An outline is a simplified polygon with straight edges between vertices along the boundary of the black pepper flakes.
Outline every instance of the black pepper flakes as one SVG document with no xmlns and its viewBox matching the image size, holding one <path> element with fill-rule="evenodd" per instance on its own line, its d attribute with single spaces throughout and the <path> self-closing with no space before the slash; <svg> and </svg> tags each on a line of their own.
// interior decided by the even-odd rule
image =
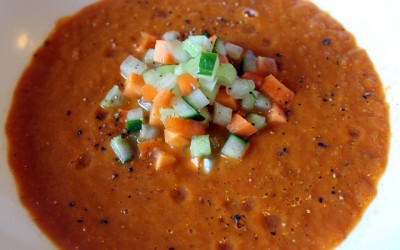
<svg viewBox="0 0 400 250">
<path fill-rule="evenodd" d="M 70 116 L 72 113 L 72 111 L 67 111 L 67 116 Z"/>
<path fill-rule="evenodd" d="M 244 226 L 244 224 L 240 222 L 242 218 L 243 220 L 244 216 L 239 214 L 236 214 L 233 218 L 235 224 L 237 228 L 240 228 Z"/>
<path fill-rule="evenodd" d="M 277 55 L 275 56 L 279 58 L 284 56 L 282 55 L 284 54 L 279 53 L 274 54 Z"/>
<path fill-rule="evenodd" d="M 326 143 L 320 142 L 319 141 L 318 146 L 322 148 L 327 148 L 328 146 Z"/>
<path fill-rule="evenodd" d="M 100 224 L 107 224 L 110 222 L 106 219 L 104 219 L 100 221 Z"/>
<path fill-rule="evenodd" d="M 283 155 L 283 154 L 280 150 L 277 154 L 279 157 Z"/>
<path fill-rule="evenodd" d="M 276 232 L 272 231 L 271 234 L 272 236 L 276 236 Z"/>
<path fill-rule="evenodd" d="M 325 200 L 321 197 L 318 199 L 319 203 L 323 203 L 324 201 Z"/>
<path fill-rule="evenodd" d="M 83 221 L 82 219 L 78 219 L 76 222 L 80 224 L 84 222 Z"/>
<path fill-rule="evenodd" d="M 101 148 L 101 151 L 105 151 L 106 149 L 103 145 Z"/>
<path fill-rule="evenodd" d="M 74 207 L 75 206 L 75 202 L 71 201 L 69 204 L 69 207 Z"/>
<path fill-rule="evenodd" d="M 285 147 L 284 149 L 283 147 L 283 151 L 286 153 L 288 153 L 289 152 L 288 148 Z"/>
<path fill-rule="evenodd" d="M 78 134 L 78 136 L 82 135 L 83 131 L 82 130 L 78 130 L 76 133 L 77 136 Z"/>
<path fill-rule="evenodd" d="M 329 39 L 324 39 L 322 42 L 323 45 L 329 45 L 331 42 L 331 40 Z"/>
<path fill-rule="evenodd" d="M 133 168 L 131 166 L 129 169 L 128 167 L 128 172 L 131 173 L 133 172 Z"/>
</svg>

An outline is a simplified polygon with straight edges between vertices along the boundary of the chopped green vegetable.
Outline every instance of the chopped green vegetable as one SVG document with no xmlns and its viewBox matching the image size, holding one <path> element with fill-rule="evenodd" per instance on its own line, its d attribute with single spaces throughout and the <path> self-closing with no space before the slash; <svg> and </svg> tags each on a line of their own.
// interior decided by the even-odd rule
<svg viewBox="0 0 400 250">
<path fill-rule="evenodd" d="M 211 155 L 211 146 L 210 142 L 209 135 L 204 135 L 200 136 L 196 136 L 192 138 L 190 147 L 191 155 L 194 157 L 198 157 L 207 156 Z"/>
<path fill-rule="evenodd" d="M 115 137 L 111 140 L 110 145 L 114 152 L 118 158 L 122 163 L 126 163 L 127 162 L 133 158 L 133 151 L 128 141 L 120 136 L 116 136 L 118 137 Z"/>
</svg>

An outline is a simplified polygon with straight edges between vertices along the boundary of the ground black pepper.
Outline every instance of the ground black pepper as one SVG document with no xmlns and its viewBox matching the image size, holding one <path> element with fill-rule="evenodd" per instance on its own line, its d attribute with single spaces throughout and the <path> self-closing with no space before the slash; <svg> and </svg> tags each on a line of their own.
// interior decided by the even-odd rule
<svg viewBox="0 0 400 250">
<path fill-rule="evenodd" d="M 328 146 L 326 143 L 320 142 L 319 141 L 318 146 L 322 148 L 327 148 Z"/>
<path fill-rule="evenodd" d="M 70 207 L 74 207 L 75 206 L 75 202 L 71 201 L 69 204 Z"/>
<path fill-rule="evenodd" d="M 329 45 L 331 41 L 330 39 L 324 39 L 322 43 L 324 44 L 322 45 Z"/>
<path fill-rule="evenodd" d="M 100 221 L 100 224 L 108 224 L 109 223 L 107 219 L 104 219 Z"/>
<path fill-rule="evenodd" d="M 79 130 L 75 133 L 79 136 L 82 135 L 83 131 L 81 130 Z"/>
</svg>

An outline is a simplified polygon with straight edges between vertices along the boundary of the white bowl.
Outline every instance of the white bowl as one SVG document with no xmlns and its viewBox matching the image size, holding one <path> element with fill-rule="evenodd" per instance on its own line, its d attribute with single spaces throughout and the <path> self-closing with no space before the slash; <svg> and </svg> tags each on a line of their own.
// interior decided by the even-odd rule
<svg viewBox="0 0 400 250">
<path fill-rule="evenodd" d="M 400 148 L 400 76 L 399 69 L 395 66 L 399 65 L 400 51 L 398 44 L 400 40 L 400 33 L 398 29 L 400 25 L 400 1 L 392 0 L 369 1 L 359 0 L 338 0 L 334 1 L 314 0 L 313 2 L 328 12 L 354 34 L 360 46 L 366 49 L 372 60 L 386 88 L 387 100 L 390 106 L 392 136 L 389 163 L 386 171 L 379 184 L 377 197 L 368 209 L 360 223 L 339 249 L 400 249 L 400 239 L 398 238 L 400 230 L 400 200 L 397 196 L 400 192 L 400 156 L 394 152 Z M 0 46 L 0 124 L 2 128 L 0 135 L 0 249 L 51 249 L 55 248 L 33 223 L 19 201 L 13 179 L 7 163 L 7 149 L 4 126 L 14 89 L 20 75 L 36 49 L 41 44 L 53 27 L 56 20 L 63 16 L 72 14 L 94 0 L 43 0 L 39 1 L 17 0 L 0 0 L 0 29 L 1 33 Z"/>
</svg>

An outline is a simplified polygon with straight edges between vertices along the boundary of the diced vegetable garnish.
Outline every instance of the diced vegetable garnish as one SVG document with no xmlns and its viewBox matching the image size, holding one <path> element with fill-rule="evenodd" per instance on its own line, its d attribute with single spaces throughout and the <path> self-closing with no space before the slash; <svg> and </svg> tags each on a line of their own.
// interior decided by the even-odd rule
<svg viewBox="0 0 400 250">
<path fill-rule="evenodd" d="M 188 95 L 188 96 L 182 98 L 188 103 L 188 104 L 194 108 L 194 109 L 199 110 L 207 106 L 210 102 L 200 89 L 195 89 L 195 90 Z"/>
<path fill-rule="evenodd" d="M 156 138 L 158 134 L 158 129 L 152 126 L 146 124 L 142 124 L 139 136 L 139 138 L 138 138 L 140 142 L 148 140 L 151 140 Z"/>
<path fill-rule="evenodd" d="M 167 48 L 167 44 L 168 42 L 164 40 L 157 40 L 155 46 L 154 59 L 153 57 L 154 62 L 157 62 L 163 64 L 174 64 L 174 61 L 172 56 L 168 50 Z"/>
<path fill-rule="evenodd" d="M 219 65 L 218 55 L 215 53 L 206 52 L 202 52 L 201 55 L 199 63 L 198 72 L 198 77 L 205 80 L 212 80 L 215 78 Z"/>
<path fill-rule="evenodd" d="M 240 79 L 238 78 L 233 81 L 232 85 L 227 88 L 227 93 L 236 99 L 243 99 L 245 95 L 246 94 L 254 90 L 255 88 L 254 82 L 250 80 Z"/>
<path fill-rule="evenodd" d="M 140 108 L 136 109 L 134 109 L 127 112 L 127 117 L 126 121 L 128 130 L 130 132 L 136 132 L 140 131 L 142 127 L 143 117 L 143 110 Z"/>
<path fill-rule="evenodd" d="M 235 68 L 232 64 L 226 63 L 222 63 L 218 69 L 217 74 L 218 83 L 220 83 L 226 86 L 229 86 L 237 77 L 237 72 Z"/>
<path fill-rule="evenodd" d="M 174 97 L 171 102 L 171 103 L 174 108 L 179 114 L 181 117 L 191 119 L 198 121 L 203 121 L 205 118 L 200 115 L 198 111 L 193 108 L 190 104 L 181 97 Z"/>
<path fill-rule="evenodd" d="M 137 99 L 141 97 L 142 95 L 142 87 L 145 85 L 144 80 L 142 75 L 139 75 L 135 73 L 131 73 L 128 77 L 125 82 L 124 89 L 124 93 L 123 91 L 124 96 L 125 96 L 131 99 Z"/>
<path fill-rule="evenodd" d="M 147 65 L 138 59 L 130 55 L 122 62 L 122 64 L 120 65 L 121 75 L 126 79 L 131 73 L 135 73 L 139 75 L 140 75 L 147 69 Z"/>
<path fill-rule="evenodd" d="M 266 118 L 262 116 L 257 114 L 252 113 L 248 115 L 246 119 L 250 123 L 259 131 L 267 125 L 266 120 Z"/>
<path fill-rule="evenodd" d="M 145 62 L 129 55 L 121 65 L 121 75 L 126 79 L 122 93 L 117 85 L 112 88 L 101 103 L 102 108 L 119 108 L 115 121 L 126 120 L 127 137 L 125 131 L 111 140 L 111 146 L 121 162 L 125 163 L 132 159 L 135 142 L 142 158 L 150 157 L 156 170 L 172 168 L 190 149 L 191 161 L 198 169 L 203 169 L 204 173 L 210 173 L 216 159 L 212 158 L 219 153 L 227 157 L 241 159 L 249 145 L 248 138 L 267 127 L 267 123 L 282 123 L 287 122 L 286 112 L 295 94 L 271 74 L 277 73 L 278 68 L 273 58 L 257 56 L 250 49 L 242 56 L 244 49 L 237 45 L 225 42 L 215 35 L 209 37 L 202 35 L 190 36 L 184 41 L 180 41 L 181 35 L 175 31 L 165 32 L 161 40 L 150 33 L 142 32 L 138 50 Z M 240 64 L 239 72 L 242 77 L 238 77 L 238 69 L 228 61 L 233 60 L 235 64 Z M 228 141 L 224 140 L 229 132 Z M 214 128 L 218 131 L 209 131 Z"/>
<path fill-rule="evenodd" d="M 245 140 L 233 134 L 231 134 L 221 151 L 222 154 L 226 156 L 238 159 L 241 159 L 248 147 L 248 142 Z"/>
<path fill-rule="evenodd" d="M 124 103 L 124 97 L 122 93 L 119 89 L 117 85 L 114 85 L 111 89 L 107 94 L 105 98 L 101 103 L 101 106 L 104 108 L 116 108 L 121 107 Z"/>
<path fill-rule="evenodd" d="M 229 57 L 233 59 L 238 60 L 241 56 L 243 52 L 243 48 L 237 45 L 230 43 L 226 43 L 225 46 L 226 52 Z"/>
<path fill-rule="evenodd" d="M 257 59 L 253 52 L 251 50 L 247 50 L 242 60 L 241 67 L 241 72 L 256 72 L 257 70 Z"/>
<path fill-rule="evenodd" d="M 118 137 L 115 137 L 111 140 L 110 145 L 114 152 L 118 158 L 122 163 L 125 163 L 132 159 L 133 155 L 133 151 L 128 141 L 120 136 L 116 136 Z"/>
<path fill-rule="evenodd" d="M 232 116 L 232 109 L 228 107 L 226 107 L 222 105 L 217 102 L 215 102 L 213 116 L 213 121 L 214 123 L 219 125 L 225 127 L 231 122 Z"/>
<path fill-rule="evenodd" d="M 241 116 L 239 114 L 235 114 L 232 118 L 230 123 L 227 125 L 227 129 L 233 134 L 237 135 L 241 137 L 246 138 L 250 137 L 252 135 L 257 132 L 257 129 L 249 122 Z"/>
<path fill-rule="evenodd" d="M 209 135 L 204 135 L 202 136 L 198 136 L 192 137 L 190 148 L 191 154 L 194 157 L 208 156 L 211 155 L 211 146 L 210 142 Z"/>
<path fill-rule="evenodd" d="M 268 96 L 275 102 L 283 107 L 289 107 L 289 106 L 293 99 L 295 94 L 272 75 L 270 75 L 265 78 L 263 83 L 260 88 L 260 92 Z"/>
</svg>

